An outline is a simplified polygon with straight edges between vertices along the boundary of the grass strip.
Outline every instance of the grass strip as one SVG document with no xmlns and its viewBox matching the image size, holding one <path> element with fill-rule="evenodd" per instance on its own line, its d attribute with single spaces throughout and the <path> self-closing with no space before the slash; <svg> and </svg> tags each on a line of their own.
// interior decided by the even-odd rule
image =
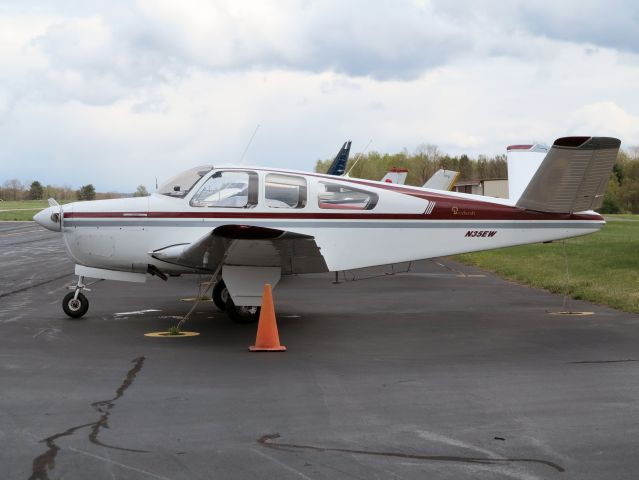
<svg viewBox="0 0 639 480">
<path fill-rule="evenodd" d="M 571 239 L 565 241 L 565 248 L 567 255 L 569 278 L 568 291 L 572 298 L 590 301 L 633 313 L 639 313 L 639 221 L 623 221 L 634 218 L 628 215 L 618 216 L 610 216 L 607 223 L 602 230 L 594 234 Z M 564 256 L 564 245 L 559 241 L 548 244 L 525 245 L 455 256 L 454 259 L 495 273 L 506 278 L 535 287 L 546 289 L 554 293 L 566 293 L 566 264 Z"/>
</svg>

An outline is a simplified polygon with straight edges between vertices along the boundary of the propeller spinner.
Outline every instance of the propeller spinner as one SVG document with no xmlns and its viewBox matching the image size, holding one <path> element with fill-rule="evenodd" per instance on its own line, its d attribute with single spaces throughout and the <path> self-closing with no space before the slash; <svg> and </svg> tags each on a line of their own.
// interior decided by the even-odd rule
<svg viewBox="0 0 639 480">
<path fill-rule="evenodd" d="M 48 199 L 49 207 L 37 213 L 33 218 L 35 222 L 47 229 L 58 232 L 61 231 L 62 207 L 52 198 Z"/>
</svg>

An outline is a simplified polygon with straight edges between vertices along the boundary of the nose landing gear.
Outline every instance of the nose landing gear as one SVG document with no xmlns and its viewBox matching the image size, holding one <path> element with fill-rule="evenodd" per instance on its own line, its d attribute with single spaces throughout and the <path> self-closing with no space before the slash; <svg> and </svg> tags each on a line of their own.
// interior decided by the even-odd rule
<svg viewBox="0 0 639 480">
<path fill-rule="evenodd" d="M 89 306 L 89 302 L 86 296 L 82 292 L 83 290 L 88 291 L 92 291 L 84 283 L 84 276 L 79 275 L 76 285 L 70 285 L 68 288 L 74 291 L 69 293 L 63 298 L 62 305 L 64 311 L 70 318 L 80 318 L 87 313 Z M 93 282 L 92 285 L 98 282 Z"/>
<path fill-rule="evenodd" d="M 78 291 L 68 293 L 64 298 L 62 304 L 64 312 L 71 318 L 79 318 L 83 316 L 88 310 L 89 306 L 89 302 L 85 295 Z"/>
</svg>

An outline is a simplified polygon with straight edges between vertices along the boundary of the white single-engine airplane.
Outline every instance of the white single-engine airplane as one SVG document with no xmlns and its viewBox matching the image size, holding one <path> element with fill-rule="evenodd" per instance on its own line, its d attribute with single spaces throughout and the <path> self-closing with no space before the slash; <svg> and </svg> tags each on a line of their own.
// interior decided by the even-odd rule
<svg viewBox="0 0 639 480">
<path fill-rule="evenodd" d="M 149 197 L 77 202 L 61 206 L 51 199 L 51 206 L 35 215 L 34 221 L 50 230 L 62 232 L 69 254 L 76 263 L 77 283 L 63 301 L 63 310 L 71 317 L 82 317 L 88 310 L 84 278 L 145 282 L 148 273 L 166 279 L 171 275 L 208 272 L 214 279 L 213 299 L 235 322 L 254 321 L 258 314 L 263 284 L 275 285 L 283 275 L 348 270 L 509 246 L 563 239 L 595 232 L 604 226 L 604 219 L 592 210 L 601 206 L 603 196 L 620 144 L 619 139 L 604 137 L 564 137 L 554 142 L 520 196 L 514 200 L 492 198 L 329 175 L 243 166 L 196 167 L 177 176 Z"/>
</svg>

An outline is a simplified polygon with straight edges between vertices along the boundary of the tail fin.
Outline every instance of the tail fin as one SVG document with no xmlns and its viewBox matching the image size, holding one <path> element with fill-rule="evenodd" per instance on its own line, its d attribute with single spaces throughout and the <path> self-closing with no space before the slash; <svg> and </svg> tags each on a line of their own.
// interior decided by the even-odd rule
<svg viewBox="0 0 639 480">
<path fill-rule="evenodd" d="M 351 145 L 351 141 L 346 141 L 341 148 L 332 163 L 327 172 L 327 174 L 331 175 L 340 176 L 344 175 L 349 156 Z"/>
<path fill-rule="evenodd" d="M 438 190 L 451 191 L 460 174 L 460 172 L 449 170 L 439 169 L 425 182 L 422 188 L 436 189 Z"/>
<path fill-rule="evenodd" d="M 507 147 L 508 188 L 508 196 L 512 201 L 517 202 L 534 175 L 550 149 L 547 146 L 538 144 L 531 145 L 511 145 Z"/>
<path fill-rule="evenodd" d="M 516 204 L 520 208 L 553 213 L 570 213 L 596 209 L 602 205 L 604 193 L 621 143 L 619 139 L 608 137 L 565 137 L 556 140 Z"/>
<path fill-rule="evenodd" d="M 395 167 L 392 167 L 384 176 L 380 181 L 388 183 L 392 183 L 400 185 L 404 185 L 408 174 L 408 170 Z"/>
</svg>

